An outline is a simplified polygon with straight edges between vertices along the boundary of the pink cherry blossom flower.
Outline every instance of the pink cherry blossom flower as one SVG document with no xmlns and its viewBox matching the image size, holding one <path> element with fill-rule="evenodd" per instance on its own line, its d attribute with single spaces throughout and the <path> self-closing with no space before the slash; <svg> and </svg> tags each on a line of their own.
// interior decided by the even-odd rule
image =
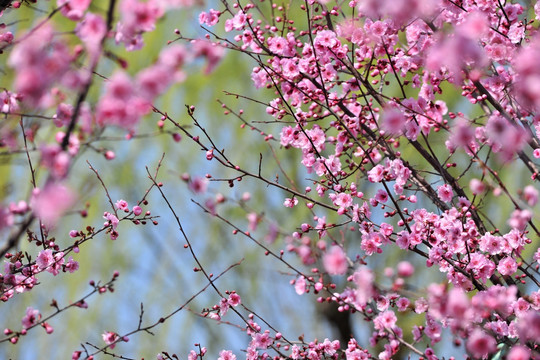
<svg viewBox="0 0 540 360">
<path fill-rule="evenodd" d="M 163 15 L 163 9 L 153 0 L 146 2 L 135 0 L 123 0 L 120 5 L 121 7 L 122 21 L 124 25 L 128 30 L 128 32 L 134 34 L 140 32 L 146 32 L 154 30 L 157 19 Z"/>
<path fill-rule="evenodd" d="M 72 206 L 75 202 L 75 194 L 70 189 L 63 185 L 58 183 L 53 183 L 46 186 L 43 190 L 34 191 L 33 197 L 31 202 L 31 206 L 36 214 L 47 227 L 54 227 L 58 221 Z"/>
<path fill-rule="evenodd" d="M 333 356 L 340 348 L 340 344 L 339 340 L 330 341 L 327 337 L 322 344 L 322 345 L 324 348 L 324 352 L 326 355 Z"/>
<path fill-rule="evenodd" d="M 76 28 L 75 32 L 80 39 L 89 47 L 96 50 L 96 48 L 102 40 L 105 35 L 107 30 L 105 20 L 99 15 L 91 13 L 87 13 L 83 21 L 78 24 Z"/>
<path fill-rule="evenodd" d="M 173 82 L 174 78 L 170 76 L 171 72 L 171 69 L 158 63 L 140 71 L 136 77 L 136 85 L 138 89 L 138 95 L 152 103 L 155 98 L 164 93 Z"/>
<path fill-rule="evenodd" d="M 427 316 L 426 314 L 426 324 L 424 332 L 431 340 L 432 344 L 439 342 L 442 338 L 442 328 L 440 324 L 431 316 L 430 317 L 429 312 Z"/>
<path fill-rule="evenodd" d="M 486 188 L 485 184 L 480 180 L 478 179 L 471 179 L 471 180 L 469 183 L 469 188 L 470 188 L 473 195 L 478 195 L 484 192 Z"/>
<path fill-rule="evenodd" d="M 116 230 L 117 226 L 119 222 L 118 218 L 113 214 L 106 212 L 104 212 L 103 219 L 104 217 L 107 221 L 104 224 L 105 227 L 110 226 L 111 226 L 113 230 Z"/>
<path fill-rule="evenodd" d="M 316 37 L 314 41 L 315 46 L 318 47 L 324 48 L 328 48 L 332 49 L 340 45 L 340 43 L 336 36 L 336 34 L 332 31 L 328 30 L 324 30 L 319 32 L 318 32 Z"/>
<path fill-rule="evenodd" d="M 375 253 L 382 253 L 382 249 L 380 247 L 387 241 L 386 237 L 382 234 L 377 232 L 367 232 L 362 235 L 361 247 L 364 251 L 369 257 Z"/>
<path fill-rule="evenodd" d="M 232 306 L 234 307 L 240 305 L 241 303 L 241 297 L 236 293 L 231 293 L 229 296 L 228 303 Z"/>
<path fill-rule="evenodd" d="M 344 193 L 339 193 L 333 200 L 334 205 L 338 206 L 338 213 L 341 214 L 345 213 L 348 207 L 349 208 L 353 203 L 352 197 L 350 194 L 343 192 Z"/>
<path fill-rule="evenodd" d="M 377 309 L 378 310 L 382 312 L 387 310 L 388 309 L 390 305 L 389 298 L 381 295 L 376 299 Z"/>
<path fill-rule="evenodd" d="M 500 254 L 503 249 L 504 242 L 504 238 L 499 236 L 495 236 L 489 233 L 485 233 L 480 239 L 480 243 L 479 246 L 480 250 L 487 252 L 493 255 Z"/>
<path fill-rule="evenodd" d="M 510 248 L 516 250 L 517 250 L 519 253 L 528 240 L 524 235 L 524 234 L 520 232 L 515 229 L 513 229 L 508 233 L 503 236 L 507 243 Z"/>
<path fill-rule="evenodd" d="M 468 121 L 459 117 L 455 123 L 452 129 L 452 133 L 448 140 L 446 144 L 447 148 L 453 153 L 457 148 L 463 148 L 467 154 L 471 153 L 471 149 L 475 149 L 475 133 L 474 129 Z"/>
<path fill-rule="evenodd" d="M 500 261 L 497 267 L 497 269 L 501 275 L 510 275 L 514 274 L 517 270 L 517 264 L 515 260 L 511 257 L 506 257 Z"/>
<path fill-rule="evenodd" d="M 285 207 L 292 208 L 298 204 L 298 199 L 294 197 L 292 198 L 286 198 L 283 204 Z"/>
<path fill-rule="evenodd" d="M 37 324 L 41 318 L 41 315 L 39 311 L 30 307 L 26 308 L 26 313 L 22 320 L 22 324 L 24 329 L 27 329 Z"/>
<path fill-rule="evenodd" d="M 269 37 L 267 40 L 270 51 L 277 55 L 285 55 L 291 53 L 288 42 L 285 38 L 277 36 L 278 37 Z"/>
<path fill-rule="evenodd" d="M 317 151 L 322 151 L 325 147 L 326 135 L 324 131 L 318 125 L 314 125 L 312 129 L 305 130 L 307 136 L 306 140 L 308 141 L 303 145 L 303 149 L 307 151 L 311 151 L 310 150 L 313 145 Z"/>
<path fill-rule="evenodd" d="M 394 328 L 395 324 L 396 324 L 397 318 L 394 312 L 390 310 L 387 310 L 378 315 L 374 320 L 375 328 L 380 329 L 378 330 L 390 329 Z"/>
<path fill-rule="evenodd" d="M 268 78 L 266 72 L 261 70 L 259 67 L 255 67 L 252 72 L 251 74 L 251 78 L 253 82 L 256 89 L 259 89 L 265 86 L 268 80 Z M 287 144 L 283 144 L 283 140 L 281 140 L 282 145 L 286 145 Z M 291 126 L 286 128 L 291 128 L 292 130 Z"/>
<path fill-rule="evenodd" d="M 295 290 L 298 295 L 301 295 L 305 293 L 307 289 L 307 285 L 306 280 L 304 276 L 300 276 L 296 279 L 295 284 Z"/>
<path fill-rule="evenodd" d="M 85 45 L 91 57 L 91 63 L 95 64 L 99 58 L 101 47 L 101 43 L 107 34 L 107 26 L 105 21 L 102 16 L 91 13 L 87 13 L 83 20 L 77 24 L 75 31 L 76 35 L 80 38 Z"/>
<path fill-rule="evenodd" d="M 230 304 L 228 303 L 227 299 L 223 298 L 220 300 L 219 307 L 219 316 L 221 317 L 225 316 L 229 309 L 230 308 Z"/>
<path fill-rule="evenodd" d="M 401 231 L 396 239 L 396 244 L 399 248 L 404 249 L 408 249 L 411 244 L 409 234 L 405 231 Z"/>
<path fill-rule="evenodd" d="M 195 176 L 189 181 L 188 186 L 190 190 L 196 193 L 202 194 L 206 192 L 208 185 L 208 179 L 207 179 L 203 177 Z"/>
<path fill-rule="evenodd" d="M 188 360 L 196 360 L 198 358 L 198 354 L 193 350 L 190 350 L 190 353 L 188 355 Z M 160 359 L 159 357 L 157 360 L 165 360 L 164 358 Z"/>
<path fill-rule="evenodd" d="M 282 69 L 283 73 L 283 75 L 290 79 L 294 79 L 296 76 L 300 74 L 300 70 L 295 60 L 291 59 L 282 59 L 281 62 Z"/>
<path fill-rule="evenodd" d="M 199 15 L 198 19 L 200 24 L 203 25 L 213 26 L 218 23 L 219 19 L 219 16 L 222 14 L 218 11 L 210 8 L 209 12 L 201 12 Z"/>
<path fill-rule="evenodd" d="M 1 92 L 0 93 L 0 112 L 5 114 L 18 111 L 19 107 L 18 102 L 21 99 L 18 99 L 18 95 L 6 90 L 5 90 Z"/>
<path fill-rule="evenodd" d="M 53 120 L 56 126 L 59 127 L 66 126 L 70 121 L 72 116 L 73 110 L 73 106 L 69 104 L 64 103 L 60 103 L 57 108 L 56 114 L 54 115 L 53 116 Z"/>
<path fill-rule="evenodd" d="M 459 288 L 454 288 L 449 291 L 448 296 L 447 309 L 446 307 L 447 316 L 457 319 L 465 319 L 466 313 L 470 308 L 470 304 L 469 300 L 467 296 L 463 290 Z"/>
<path fill-rule="evenodd" d="M 160 52 L 159 57 L 158 63 L 163 66 L 172 70 L 176 70 L 180 68 L 191 58 L 188 51 L 185 46 L 178 44 L 173 44 L 166 47 Z"/>
<path fill-rule="evenodd" d="M 39 270 L 44 270 L 48 267 L 53 264 L 54 260 L 52 249 L 41 250 L 36 260 L 36 265 L 37 263 Z"/>
<path fill-rule="evenodd" d="M 229 31 L 233 29 L 238 30 L 242 30 L 244 27 L 246 23 L 247 19 L 247 17 L 243 10 L 241 10 L 231 19 L 226 21 L 225 26 L 225 31 Z"/>
<path fill-rule="evenodd" d="M 116 344 L 115 344 L 119 339 L 119 335 L 113 332 L 107 331 L 102 334 L 103 341 L 108 345 L 110 349 L 114 349 L 114 348 Z"/>
<path fill-rule="evenodd" d="M 441 200 L 445 202 L 449 202 L 452 200 L 453 194 L 452 188 L 447 184 L 443 185 L 438 187 L 438 195 Z"/>
<path fill-rule="evenodd" d="M 412 334 L 413 332 L 414 341 L 416 342 L 420 341 L 423 335 L 422 333 L 422 329 L 416 325 L 413 326 Z"/>
<path fill-rule="evenodd" d="M 13 225 L 14 221 L 13 213 L 7 208 L 1 207 L 0 205 L 0 231 L 4 228 L 9 227 Z"/>
<path fill-rule="evenodd" d="M 129 211 L 129 207 L 127 201 L 120 199 L 115 204 L 116 208 L 122 211 Z"/>
<path fill-rule="evenodd" d="M 540 342 L 540 314 L 536 311 L 529 310 L 521 313 L 514 308 L 514 312 L 519 313 L 519 318 L 517 326 L 517 336 L 524 341 L 529 340 L 535 342 Z M 521 304 L 525 305 L 524 303 Z"/>
<path fill-rule="evenodd" d="M 532 214 L 528 209 L 522 210 L 517 209 L 512 212 L 510 219 L 508 221 L 508 225 L 512 226 L 511 227 L 520 231 L 523 231 L 532 217 Z"/>
<path fill-rule="evenodd" d="M 141 215 L 142 212 L 142 208 L 140 206 L 136 205 L 137 206 L 134 206 L 132 210 L 135 216 L 137 216 Z"/>
<path fill-rule="evenodd" d="M 134 94 L 134 90 L 135 88 L 131 79 L 126 72 L 120 71 L 113 74 L 113 75 L 106 84 L 106 90 L 108 95 L 114 98 L 125 101 L 131 98 Z"/>
<path fill-rule="evenodd" d="M 497 350 L 497 343 L 495 339 L 491 336 L 479 329 L 475 329 L 468 338 L 466 345 L 467 351 L 473 356 L 478 358 L 482 358 L 487 356 L 493 353 Z"/>
<path fill-rule="evenodd" d="M 533 258 L 539 265 L 540 263 L 540 246 L 536 251 L 534 255 L 533 254 Z"/>
<path fill-rule="evenodd" d="M 341 275 L 345 274 L 348 268 L 348 263 L 347 258 L 345 253 L 341 247 L 334 244 L 323 256 L 323 264 L 326 271 L 331 275 Z"/>
<path fill-rule="evenodd" d="M 231 351 L 227 350 L 221 350 L 219 354 L 218 360 L 236 360 L 236 355 L 234 355 Z"/>
<path fill-rule="evenodd" d="M 401 297 L 396 301 L 396 305 L 397 307 L 399 312 L 403 312 L 407 310 L 408 309 L 410 305 L 410 301 L 406 298 L 405 297 Z"/>
<path fill-rule="evenodd" d="M 383 178 L 384 171 L 384 167 L 381 165 L 377 165 L 374 167 L 369 171 L 368 172 L 368 180 L 371 182 L 380 182 Z"/>
<path fill-rule="evenodd" d="M 515 83 L 516 87 L 515 91 L 519 95 L 521 99 L 529 108 L 538 109 L 540 102 L 540 98 L 537 91 L 538 85 L 537 81 L 540 76 L 540 68 L 535 60 L 540 52 L 540 43 L 537 38 L 534 38 L 528 46 L 522 47 L 518 53 L 513 58 L 513 65 L 520 77 L 520 81 Z"/>
<path fill-rule="evenodd" d="M 314 167 L 317 174 L 319 176 L 326 174 L 329 170 L 332 175 L 336 176 L 341 169 L 341 163 L 340 158 L 334 155 L 330 155 L 327 159 L 322 160 L 322 158 L 316 162 Z"/>
<path fill-rule="evenodd" d="M 55 276 L 58 275 L 65 261 L 63 252 L 58 252 L 53 255 L 52 249 L 41 250 L 36 260 L 36 264 L 40 270 L 45 270 L 51 273 Z"/>
<path fill-rule="evenodd" d="M 492 321 L 485 324 L 484 327 L 485 330 L 490 330 L 498 336 L 509 336 L 509 327 L 507 323 L 503 321 L 499 320 L 497 321 Z"/>
<path fill-rule="evenodd" d="M 3 43 L 11 44 L 14 38 L 13 33 L 9 31 L 2 33 L 0 33 L 0 43 L 5 42 Z"/>
<path fill-rule="evenodd" d="M 76 261 L 72 259 L 74 258 L 70 256 L 67 263 L 65 265 L 65 269 L 71 273 L 72 273 L 78 270 L 79 268 L 79 263 Z"/>
<path fill-rule="evenodd" d="M 140 33 L 135 33 L 123 23 L 118 21 L 116 29 L 115 40 L 117 44 L 124 43 L 126 51 L 133 51 L 140 50 L 144 46 L 142 34 Z"/>
<path fill-rule="evenodd" d="M 523 298 L 519 298 L 518 300 L 514 302 L 512 306 L 514 310 L 514 313 L 519 317 L 525 316 L 530 308 L 530 303 L 524 299 Z"/>
<path fill-rule="evenodd" d="M 20 214 L 18 215 L 24 214 L 31 209 L 29 207 L 25 200 L 20 200 L 20 201 L 16 203 L 12 202 L 9 205 L 9 211 L 13 214 Z"/>
<path fill-rule="evenodd" d="M 257 228 L 258 224 L 260 221 L 261 220 L 257 213 L 253 212 L 249 213 L 246 216 L 248 220 L 248 227 L 250 231 L 255 231 Z"/>
<path fill-rule="evenodd" d="M 280 136 L 280 142 L 282 146 L 286 146 L 290 145 L 293 141 L 294 140 L 295 132 L 294 128 L 290 126 L 286 126 L 281 129 Z"/>
<path fill-rule="evenodd" d="M 71 20 L 76 21 L 81 20 L 85 12 L 89 6 L 92 0 L 57 0 L 57 6 L 62 8 L 60 10 L 62 14 Z"/>
<path fill-rule="evenodd" d="M 422 296 L 415 301 L 415 312 L 419 314 L 426 312 L 428 308 L 428 302 Z"/>
<path fill-rule="evenodd" d="M 257 348 L 266 349 L 272 345 L 273 341 L 271 337 L 269 335 L 269 331 L 267 330 L 263 333 L 255 333 L 254 336 L 252 334 L 253 341 L 253 345 Z"/>
<path fill-rule="evenodd" d="M 53 37 L 54 29 L 50 23 L 45 23 L 44 25 L 36 28 L 25 37 L 23 41 L 17 43 L 14 47 L 9 58 L 8 63 L 15 71 L 16 76 L 14 82 L 14 88 L 17 94 L 21 96 L 27 105 L 41 107 L 39 108 L 48 107 L 48 96 L 50 88 L 53 84 L 62 78 L 69 70 L 72 57 L 65 43 L 58 41 Z"/>
<path fill-rule="evenodd" d="M 356 298 L 360 306 L 364 306 L 372 299 L 375 294 L 373 283 L 375 278 L 373 272 L 367 267 L 364 266 L 357 269 L 353 275 L 353 280 L 357 287 L 356 290 Z"/>
<path fill-rule="evenodd" d="M 534 207 L 538 202 L 539 197 L 539 193 L 534 186 L 531 185 L 527 185 L 523 190 L 523 197 L 526 202 L 527 200 L 527 202 L 529 206 Z"/>
<path fill-rule="evenodd" d="M 403 113 L 396 108 L 388 108 L 382 117 L 381 127 L 387 134 L 396 135 L 400 135 L 403 130 L 405 125 L 406 119 Z"/>
<path fill-rule="evenodd" d="M 137 92 L 137 88 L 129 76 L 124 71 L 117 71 L 109 80 L 106 85 L 106 92 L 97 105 L 96 116 L 98 125 L 103 126 L 109 125 L 116 126 L 133 131 L 138 123 L 141 117 L 146 114 L 151 110 L 150 103 L 150 99 L 145 100 L 138 96 Z"/>
<path fill-rule="evenodd" d="M 502 116 L 497 114 L 495 114 L 490 117 L 486 126 L 486 132 L 489 141 L 495 152 L 501 152 L 502 159 L 506 161 L 510 160 L 514 154 L 522 149 L 528 140 L 528 134 L 522 128 L 513 126 Z"/>
<path fill-rule="evenodd" d="M 279 234 L 279 229 L 278 225 L 274 222 L 273 222 L 269 224 L 268 228 L 268 232 L 265 236 L 265 241 L 271 244 L 272 242 L 273 244 Z"/>
<path fill-rule="evenodd" d="M 515 22 L 515 23 L 511 25 L 509 30 L 508 33 L 508 37 L 512 43 L 517 44 L 521 42 L 525 35 L 525 28 L 521 22 Z"/>
<path fill-rule="evenodd" d="M 413 275 L 415 270 L 413 265 L 410 262 L 406 261 L 400 261 L 397 266 L 398 276 L 403 277 L 409 277 Z"/>
<path fill-rule="evenodd" d="M 495 269 L 495 265 L 492 261 L 487 259 L 483 254 L 475 253 L 471 254 L 470 261 L 466 268 L 466 269 L 475 273 L 475 277 L 485 282 L 493 273 Z"/>
<path fill-rule="evenodd" d="M 521 345 L 514 345 L 508 353 L 506 359 L 509 360 L 529 360 L 531 357 L 531 350 L 525 346 Z"/>
<path fill-rule="evenodd" d="M 376 194 L 374 198 L 374 199 L 378 201 L 378 202 L 385 203 L 388 201 L 388 194 L 385 190 L 381 189 L 379 189 Z"/>
</svg>

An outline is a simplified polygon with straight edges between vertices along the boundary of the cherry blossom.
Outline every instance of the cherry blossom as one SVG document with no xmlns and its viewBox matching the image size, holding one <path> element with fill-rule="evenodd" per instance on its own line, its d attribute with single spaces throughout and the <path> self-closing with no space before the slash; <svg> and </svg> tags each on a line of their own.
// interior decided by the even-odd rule
<svg viewBox="0 0 540 360">
<path fill-rule="evenodd" d="M 119 339 L 119 335 L 113 332 L 107 331 L 102 334 L 103 341 L 108 345 L 109 345 L 109 348 L 112 349 L 115 347 L 116 343 Z"/>
<path fill-rule="evenodd" d="M 29 306 L 26 310 L 26 314 L 23 318 L 22 320 L 23 328 L 27 329 L 37 324 L 41 318 L 40 311 Z"/>
<path fill-rule="evenodd" d="M 69 188 L 61 184 L 51 184 L 42 189 L 43 190 L 37 189 L 34 192 L 34 196 L 31 202 L 31 206 L 35 212 L 48 227 L 53 227 L 65 212 L 71 208 L 75 201 L 75 195 Z"/>
<path fill-rule="evenodd" d="M 343 250 L 340 246 L 334 245 L 324 254 L 323 259 L 323 263 L 326 270 L 330 275 L 341 275 L 345 274 L 348 268 L 348 264 L 346 255 Z"/>
</svg>

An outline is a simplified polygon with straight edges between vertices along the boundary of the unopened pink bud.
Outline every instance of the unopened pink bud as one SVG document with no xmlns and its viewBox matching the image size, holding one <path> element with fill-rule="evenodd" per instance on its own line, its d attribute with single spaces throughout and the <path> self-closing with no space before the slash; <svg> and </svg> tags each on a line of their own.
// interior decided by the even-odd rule
<svg viewBox="0 0 540 360">
<path fill-rule="evenodd" d="M 114 152 L 109 150 L 110 151 L 106 151 L 105 156 L 106 159 L 109 160 L 113 160 L 115 158 L 115 154 Z"/>
</svg>

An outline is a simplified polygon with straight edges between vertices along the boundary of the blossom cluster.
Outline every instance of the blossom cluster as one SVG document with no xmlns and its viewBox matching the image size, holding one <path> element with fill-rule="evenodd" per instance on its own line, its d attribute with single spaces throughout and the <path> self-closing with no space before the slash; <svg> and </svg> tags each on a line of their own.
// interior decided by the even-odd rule
<svg viewBox="0 0 540 360">
<path fill-rule="evenodd" d="M 302 274 L 292 281 L 297 293 L 333 291 L 335 276 L 346 276 L 351 286 L 318 299 L 339 305 L 340 311 L 359 312 L 374 324 L 371 345 L 386 341 L 378 359 L 390 359 L 405 345 L 429 359 L 436 359 L 435 343 L 441 341 L 443 328 L 449 328 L 455 338 L 465 340 L 465 351 L 474 358 L 483 358 L 498 353 L 516 359 L 540 356 L 533 344 L 540 342 L 537 263 L 540 251 L 533 247 L 530 231 L 539 236 L 532 211 L 538 200 L 536 159 L 540 153 L 537 84 L 538 25 L 540 4 L 530 9 L 518 2 L 434 1 L 352 1 L 342 6 L 326 1 L 293 4 L 294 11 L 305 12 L 306 22 L 291 16 L 292 9 L 274 6 L 274 22 L 267 23 L 253 3 L 236 3 L 224 11 L 211 10 L 198 18 L 203 25 L 216 27 L 223 23 L 225 33 L 233 34 L 228 46 L 251 56 L 257 63 L 252 72 L 253 87 L 273 89 L 274 96 L 265 110 L 281 126 L 279 140 L 282 148 L 301 150 L 301 166 L 314 177 L 315 195 L 306 187 L 306 206 L 314 212 L 313 222 L 298 223 L 298 229 L 288 238 L 288 250 L 297 254 L 305 265 L 319 264 L 312 276 Z M 406 295 L 404 275 L 397 277 L 389 290 L 375 283 L 376 275 L 363 265 L 392 245 L 423 258 L 424 263 L 446 275 L 446 283 L 426 286 L 428 297 Z M 498 175 L 499 166 L 520 161 L 532 179 L 524 191 L 509 190 Z M 516 208 L 506 224 L 497 228 L 481 208 L 489 196 L 503 196 Z M 462 98 L 481 113 L 481 117 L 452 109 L 443 96 L 454 88 L 460 89 Z M 411 336 L 403 334 L 396 312 L 425 314 L 423 323 L 415 327 Z M 354 241 L 339 241 L 328 234 L 334 229 L 346 226 L 359 233 Z M 299 205 L 298 196 L 287 197 L 282 205 L 290 209 Z M 318 206 L 314 202 L 333 205 L 334 215 Z M 351 350 L 346 359 L 362 358 Z M 428 200 L 432 208 L 422 207 Z"/>
</svg>

